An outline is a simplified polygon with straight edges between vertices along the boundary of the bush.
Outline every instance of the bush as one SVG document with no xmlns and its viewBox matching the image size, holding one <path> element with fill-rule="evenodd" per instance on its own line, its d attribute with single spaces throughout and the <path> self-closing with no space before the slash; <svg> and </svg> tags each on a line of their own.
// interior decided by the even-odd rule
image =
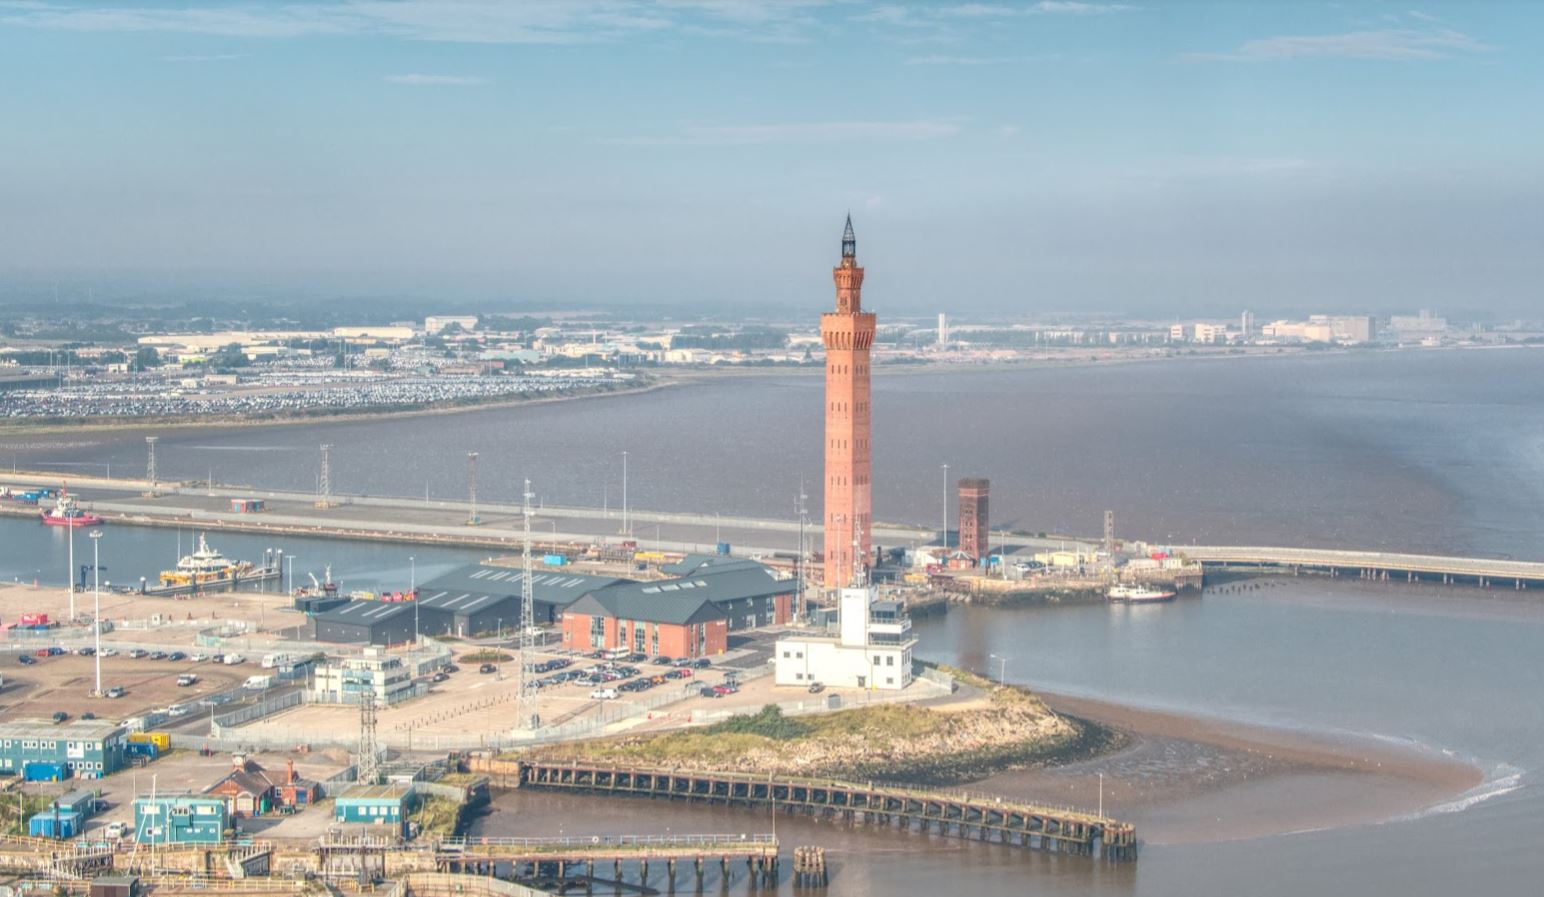
<svg viewBox="0 0 1544 897">
<path fill-rule="evenodd" d="M 784 717 L 776 704 L 768 704 L 756 715 L 738 715 L 708 727 L 704 731 L 710 734 L 744 734 L 757 735 L 776 740 L 788 740 L 808 735 L 812 730 L 812 726 L 804 722 Z"/>
</svg>

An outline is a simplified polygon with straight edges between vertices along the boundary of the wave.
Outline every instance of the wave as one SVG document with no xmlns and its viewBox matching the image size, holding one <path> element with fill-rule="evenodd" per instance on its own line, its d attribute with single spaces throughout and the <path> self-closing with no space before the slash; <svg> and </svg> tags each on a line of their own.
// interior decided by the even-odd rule
<svg viewBox="0 0 1544 897">
<path fill-rule="evenodd" d="M 1451 800 L 1428 807 L 1404 818 L 1416 819 L 1445 814 L 1461 812 L 1488 800 L 1519 790 L 1523 786 L 1522 782 L 1524 771 L 1506 764 L 1501 764 L 1489 777 L 1479 785 Z"/>
</svg>

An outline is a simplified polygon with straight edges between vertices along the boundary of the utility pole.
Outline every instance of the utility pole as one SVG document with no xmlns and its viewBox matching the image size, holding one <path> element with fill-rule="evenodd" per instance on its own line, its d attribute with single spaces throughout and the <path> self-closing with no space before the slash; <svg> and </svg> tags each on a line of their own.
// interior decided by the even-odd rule
<svg viewBox="0 0 1544 897">
<path fill-rule="evenodd" d="M 622 453 L 623 464 L 622 529 L 622 535 L 630 537 L 631 533 L 628 498 L 628 453 L 625 449 Z"/>
<path fill-rule="evenodd" d="M 68 546 L 68 558 L 67 575 L 70 621 L 74 621 L 76 615 L 75 600 L 75 564 L 73 554 L 74 535 L 75 527 L 69 525 Z"/>
<path fill-rule="evenodd" d="M 523 568 L 522 572 L 519 659 L 520 673 L 518 697 L 521 725 L 526 726 L 533 732 L 539 729 L 540 721 L 537 703 L 538 693 L 533 683 L 535 659 L 535 636 L 533 582 L 533 565 L 531 531 L 532 508 L 531 503 L 533 495 L 528 477 L 524 482 L 522 515 L 523 519 Z"/>
<path fill-rule="evenodd" d="M 93 626 L 94 634 L 95 690 L 92 695 L 100 697 L 103 693 L 101 675 L 100 622 L 100 572 L 98 542 L 102 534 L 101 530 L 95 530 L 90 533 L 93 545 L 93 562 L 94 592 L 95 596 Z"/>
<path fill-rule="evenodd" d="M 468 478 L 470 514 L 466 525 L 473 526 L 479 525 L 481 522 L 477 512 L 477 500 L 476 496 L 477 480 L 477 466 L 478 452 L 467 452 L 468 464 Z"/>
<path fill-rule="evenodd" d="M 356 765 L 356 780 L 362 784 L 376 784 L 379 777 L 379 750 L 377 740 L 377 727 L 374 684 L 373 680 L 366 689 L 361 692 L 360 719 L 361 730 L 360 735 L 359 755 Z"/>
<path fill-rule="evenodd" d="M 419 608 L 416 590 L 416 565 L 414 556 L 410 556 L 410 594 L 414 607 L 415 641 L 415 647 L 421 644 Z"/>
<path fill-rule="evenodd" d="M 948 537 L 949 531 L 949 478 L 948 474 L 949 465 L 945 463 L 941 465 L 943 472 L 943 493 L 941 542 L 946 557 L 948 553 L 949 541 Z"/>
<path fill-rule="evenodd" d="M 807 499 L 804 480 L 801 474 L 797 511 L 799 516 L 799 546 L 796 573 L 796 603 L 792 622 L 796 625 L 801 621 L 805 605 L 805 576 L 806 554 Z"/>
<path fill-rule="evenodd" d="M 283 558 L 288 566 L 288 580 L 287 591 L 292 595 L 294 594 L 293 577 L 293 563 L 296 558 L 292 555 L 288 555 Z"/>
</svg>

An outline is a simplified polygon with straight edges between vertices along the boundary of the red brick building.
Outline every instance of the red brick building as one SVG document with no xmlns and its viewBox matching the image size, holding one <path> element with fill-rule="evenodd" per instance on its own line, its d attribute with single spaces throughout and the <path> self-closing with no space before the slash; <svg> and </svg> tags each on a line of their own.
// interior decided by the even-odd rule
<svg viewBox="0 0 1544 897">
<path fill-rule="evenodd" d="M 958 483 L 959 509 L 959 548 L 975 560 L 986 558 L 990 552 L 989 505 L 989 480 L 985 478 L 961 478 Z"/>
<path fill-rule="evenodd" d="M 583 651 L 618 649 L 633 653 L 674 657 L 701 657 L 722 654 L 727 648 L 728 621 L 726 613 L 706 597 L 661 590 L 674 582 L 632 584 L 600 590 L 582 597 L 562 613 L 563 646 L 572 650 Z"/>
<path fill-rule="evenodd" d="M 855 565 L 869 555 L 871 543 L 871 415 L 870 354 L 877 326 L 875 314 L 862 311 L 861 296 L 864 269 L 856 265 L 856 242 L 849 214 L 844 231 L 840 264 L 832 270 L 836 291 L 836 310 L 821 314 L 821 338 L 826 351 L 825 464 L 824 503 L 824 587 L 835 588 L 851 585 Z"/>
</svg>

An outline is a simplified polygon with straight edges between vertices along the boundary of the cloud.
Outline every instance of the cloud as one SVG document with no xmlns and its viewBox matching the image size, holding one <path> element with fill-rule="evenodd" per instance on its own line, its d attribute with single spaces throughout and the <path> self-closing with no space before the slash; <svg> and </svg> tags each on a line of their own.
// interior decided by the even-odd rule
<svg viewBox="0 0 1544 897">
<path fill-rule="evenodd" d="M 169 62 L 202 63 L 209 62 L 226 61 L 245 58 L 247 54 L 226 53 L 224 54 L 202 54 L 168 55 L 159 57 L 160 61 Z"/>
<path fill-rule="evenodd" d="M 982 57 L 939 54 L 932 54 L 923 56 L 912 57 L 905 60 L 906 65 L 970 66 L 1001 65 L 1021 61 L 1022 57 Z"/>
<path fill-rule="evenodd" d="M 829 0 L 339 0 L 329 3 L 263 3 L 209 7 L 152 5 L 86 6 L 79 3 L 0 0 L 0 26 L 99 32 L 170 32 L 253 38 L 273 38 L 341 34 L 378 35 L 410 40 L 474 43 L 564 44 L 616 39 L 631 34 L 722 24 L 737 26 L 740 35 L 751 39 L 766 31 L 788 37 L 785 30 L 810 24 L 804 12 Z"/>
<path fill-rule="evenodd" d="M 1182 58 L 1191 60 L 1256 62 L 1311 58 L 1332 58 L 1395 61 L 1443 60 L 1456 54 L 1486 51 L 1491 47 L 1467 35 L 1451 30 L 1382 29 L 1323 35 L 1280 36 L 1247 41 L 1230 53 L 1186 53 Z"/>
<path fill-rule="evenodd" d="M 1052 14 L 1103 15 L 1134 10 L 1139 8 L 1133 5 L 1120 3 L 1102 3 L 1074 2 L 1074 0 L 1042 0 L 1031 7 L 1036 12 Z"/>
<path fill-rule="evenodd" d="M 1439 17 L 1417 10 L 1409 10 L 1405 13 L 1410 17 L 1422 21 L 1430 23 L 1439 23 L 1442 21 Z"/>
<path fill-rule="evenodd" d="M 433 74 L 409 73 L 388 75 L 383 79 L 391 83 L 397 84 L 423 86 L 467 86 L 480 85 L 486 83 L 486 79 L 480 77 Z"/>
<path fill-rule="evenodd" d="M 923 120 L 895 122 L 856 121 L 715 126 L 687 126 L 676 135 L 619 137 L 603 141 L 610 144 L 638 146 L 737 146 L 802 142 L 831 142 L 856 140 L 907 141 L 936 139 L 950 137 L 960 132 L 961 128 L 955 123 Z"/>
</svg>

